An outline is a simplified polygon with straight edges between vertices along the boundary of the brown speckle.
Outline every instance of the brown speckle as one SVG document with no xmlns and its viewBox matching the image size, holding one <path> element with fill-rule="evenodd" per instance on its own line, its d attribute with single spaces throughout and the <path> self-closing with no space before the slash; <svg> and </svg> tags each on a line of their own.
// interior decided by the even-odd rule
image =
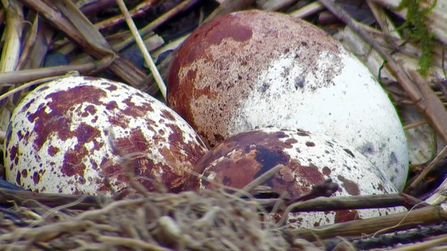
<svg viewBox="0 0 447 251">
<path fill-rule="evenodd" d="M 107 85 L 109 86 L 106 88 L 106 89 L 110 91 L 115 91 L 119 88 L 115 85 L 112 85 L 109 83 L 106 82 L 102 84 Z"/>
<path fill-rule="evenodd" d="M 64 160 L 63 164 L 61 168 L 61 172 L 66 176 L 70 177 L 76 175 L 84 176 L 85 167 L 86 169 L 85 164 L 82 163 L 82 157 L 86 155 L 87 151 L 83 148 L 82 151 L 74 150 L 69 150 L 65 152 L 64 156 Z"/>
<path fill-rule="evenodd" d="M 16 181 L 15 179 L 17 185 L 22 186 L 23 186 L 22 181 L 22 173 L 19 171 L 17 171 L 16 177 Z"/>
<path fill-rule="evenodd" d="M 290 145 L 294 144 L 298 142 L 297 140 L 293 138 L 290 138 L 286 140 L 285 143 Z"/>
<path fill-rule="evenodd" d="M 10 148 L 9 152 L 10 160 L 13 161 L 17 158 L 18 150 L 18 148 L 15 144 L 14 146 Z"/>
<path fill-rule="evenodd" d="M 175 122 L 176 120 L 174 116 L 172 115 L 170 111 L 166 110 L 162 110 L 161 112 L 161 116 L 166 119 L 170 120 L 171 122 Z"/>
<path fill-rule="evenodd" d="M 23 178 L 27 178 L 28 176 L 28 170 L 25 169 L 21 171 L 21 175 Z M 20 184 L 19 182 L 18 184 Z"/>
<path fill-rule="evenodd" d="M 342 185 L 345 190 L 351 195 L 360 195 L 360 190 L 357 184 L 354 182 L 345 178 L 344 176 L 339 175 L 337 178 L 343 183 Z"/>
<path fill-rule="evenodd" d="M 35 101 L 34 97 L 33 99 L 32 99 L 22 107 L 21 112 L 23 113 L 28 110 Z"/>
<path fill-rule="evenodd" d="M 310 141 L 306 142 L 306 146 L 313 147 L 315 146 L 315 143 L 313 142 L 308 142 Z"/>
<path fill-rule="evenodd" d="M 32 178 L 35 185 L 39 183 L 40 181 L 41 176 L 38 172 L 34 172 Z"/>
<path fill-rule="evenodd" d="M 98 164 L 92 159 L 88 160 L 90 161 L 91 166 L 93 170 L 97 170 L 98 168 Z"/>
<path fill-rule="evenodd" d="M 92 115 L 96 113 L 96 109 L 95 106 L 92 105 L 88 105 L 81 114 L 82 117 L 86 117 L 90 115 Z"/>
<path fill-rule="evenodd" d="M 335 223 L 338 223 L 350 221 L 358 219 L 358 214 L 357 210 L 337 210 L 339 211 L 335 211 Z"/>
<path fill-rule="evenodd" d="M 128 117 L 124 116 L 121 114 L 117 114 L 114 116 L 110 116 L 108 117 L 108 121 L 110 124 L 115 126 L 119 126 L 124 129 L 128 128 L 128 124 L 130 123 L 130 119 Z"/>
<path fill-rule="evenodd" d="M 385 193 L 386 191 L 382 184 L 378 184 L 378 185 L 377 189 Z"/>
<path fill-rule="evenodd" d="M 299 136 L 303 136 L 306 137 L 310 136 L 309 132 L 299 129 L 297 129 L 297 133 Z"/>
<path fill-rule="evenodd" d="M 113 110 L 118 109 L 118 103 L 117 105 L 116 101 L 111 101 L 106 104 L 106 109 L 110 111 Z"/>
<path fill-rule="evenodd" d="M 343 149 L 345 152 L 353 158 L 355 158 L 355 156 L 352 152 L 351 150 L 347 149 Z"/>
<path fill-rule="evenodd" d="M 300 181 L 303 185 L 303 192 L 305 192 L 309 191 L 311 186 L 324 181 L 325 179 L 324 175 L 319 171 L 317 167 L 311 166 L 303 166 L 299 165 L 301 166 L 291 166 L 295 173 L 296 179 Z M 299 195 L 300 194 L 295 194 L 295 196 Z"/>
<path fill-rule="evenodd" d="M 58 147 L 50 146 L 48 148 L 48 154 L 51 156 L 55 156 L 60 150 Z"/>
<path fill-rule="evenodd" d="M 131 101 L 132 99 L 133 98 L 129 97 L 122 102 L 128 106 L 125 109 L 121 110 L 122 113 L 131 117 L 143 117 L 146 113 L 153 112 L 154 110 L 151 103 L 149 102 L 144 102 L 136 104 Z"/>
</svg>

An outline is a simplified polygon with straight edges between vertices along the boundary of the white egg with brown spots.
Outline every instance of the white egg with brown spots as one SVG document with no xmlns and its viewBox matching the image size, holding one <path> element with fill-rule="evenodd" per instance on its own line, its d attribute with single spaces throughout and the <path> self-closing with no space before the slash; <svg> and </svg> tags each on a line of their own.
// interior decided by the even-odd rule
<svg viewBox="0 0 447 251">
<path fill-rule="evenodd" d="M 340 187 L 332 196 L 373 195 L 397 193 L 397 190 L 381 170 L 376 167 L 361 154 L 353 148 L 322 134 L 312 133 L 302 130 L 281 130 L 271 127 L 242 133 L 228 138 L 204 155 L 196 166 L 195 171 L 203 175 L 198 178 L 191 176 L 188 185 L 191 189 L 218 189 L 220 184 L 235 188 L 242 188 L 267 171 L 279 164 L 286 166 L 260 186 L 269 186 L 273 192 L 280 194 L 286 193 L 287 198 L 295 198 L 310 191 L 313 186 L 330 178 Z M 288 221 L 293 227 L 312 227 L 354 220 L 381 216 L 406 211 L 402 206 L 380 209 L 344 210 L 323 212 L 305 213 L 290 213 Z"/>
<path fill-rule="evenodd" d="M 372 163 L 383 170 L 398 189 L 402 190 L 407 179 L 409 158 L 405 134 L 396 111 L 385 92 L 371 73 L 353 54 L 349 52 L 337 41 L 316 26 L 299 19 L 280 13 L 251 10 L 234 13 L 222 16 L 204 24 L 193 32 L 179 49 L 171 68 L 168 80 L 169 87 L 168 104 L 191 124 L 196 130 L 212 146 L 216 145 L 232 135 L 271 125 L 282 128 L 300 128 L 325 134 L 352 146 L 367 157 Z"/>
<path fill-rule="evenodd" d="M 176 113 L 159 101 L 147 94 L 125 84 L 104 79 L 87 77 L 67 77 L 41 85 L 26 96 L 14 110 L 7 133 L 4 155 L 7 180 L 26 189 L 39 192 L 78 194 L 110 194 L 109 184 L 117 193 L 128 187 L 127 177 L 120 159 L 120 154 L 127 155 L 136 176 L 140 176 L 138 181 L 150 191 L 154 191 L 153 181 L 158 177 L 163 181 L 170 192 L 179 192 L 183 190 L 183 185 L 189 176 L 187 169 L 192 169 L 201 156 L 208 151 L 204 143 L 191 127 Z M 112 131 L 114 135 L 113 143 L 119 151 L 114 151 L 110 143 Z"/>
</svg>

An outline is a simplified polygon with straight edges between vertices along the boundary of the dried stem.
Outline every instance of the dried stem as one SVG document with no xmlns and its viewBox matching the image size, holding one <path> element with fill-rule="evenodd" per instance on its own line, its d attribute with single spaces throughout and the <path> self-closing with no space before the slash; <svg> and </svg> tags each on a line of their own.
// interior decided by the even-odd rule
<svg viewBox="0 0 447 251">
<path fill-rule="evenodd" d="M 164 99 L 166 100 L 167 96 L 167 88 L 151 56 L 145 45 L 143 40 L 139 33 L 137 28 L 134 23 L 127 9 L 123 0 L 117 0 L 118 5 L 124 16 L 127 23 L 144 58 L 150 69 L 155 80 Z"/>
<path fill-rule="evenodd" d="M 279 164 L 267 171 L 244 187 L 239 191 L 238 190 L 235 194 L 235 196 L 241 196 L 246 193 L 255 188 L 274 175 L 283 168 L 285 167 L 284 165 L 280 164 Z"/>
<path fill-rule="evenodd" d="M 146 76 L 146 74 L 127 60 L 117 55 L 110 49 L 102 35 L 93 26 L 88 20 L 76 7 L 70 0 L 56 1 L 54 2 L 60 9 L 55 8 L 39 0 L 20 0 L 20 1 L 41 14 L 54 26 L 67 34 L 70 38 L 78 43 L 84 50 L 97 59 L 112 55 L 115 59 L 109 68 L 113 72 L 131 85 L 140 89 L 146 88 L 143 82 Z M 67 19 L 65 15 L 68 15 Z"/>
<path fill-rule="evenodd" d="M 307 240 L 324 239 L 333 238 L 337 236 L 358 236 L 360 233 L 365 234 L 373 234 L 379 231 L 382 233 L 390 232 L 399 229 L 406 229 L 420 225 L 428 225 L 447 220 L 447 215 L 444 209 L 439 206 L 429 206 L 417 210 L 373 218 L 353 221 L 315 228 L 303 229 L 285 230 L 294 236 L 307 239 Z M 387 229 L 387 231 L 382 231 L 383 229 Z"/>
</svg>

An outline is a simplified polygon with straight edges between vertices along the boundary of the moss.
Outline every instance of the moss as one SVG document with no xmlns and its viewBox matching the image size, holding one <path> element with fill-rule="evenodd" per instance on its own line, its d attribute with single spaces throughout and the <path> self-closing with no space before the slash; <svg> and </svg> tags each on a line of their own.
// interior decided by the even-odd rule
<svg viewBox="0 0 447 251">
<path fill-rule="evenodd" d="M 402 0 L 399 6 L 398 10 L 405 8 L 407 8 L 406 21 L 403 25 L 398 28 L 399 30 L 404 29 L 409 33 L 410 39 L 419 41 L 419 44 L 422 50 L 422 54 L 419 63 L 420 68 L 419 71 L 422 75 L 426 75 L 429 68 L 432 64 L 433 57 L 432 56 L 432 45 L 434 37 L 434 34 L 430 32 L 425 25 L 423 20 L 425 15 L 426 15 L 436 6 L 437 0 L 434 0 L 432 5 L 428 8 L 424 9 L 420 9 L 420 4 L 423 0 Z"/>
</svg>

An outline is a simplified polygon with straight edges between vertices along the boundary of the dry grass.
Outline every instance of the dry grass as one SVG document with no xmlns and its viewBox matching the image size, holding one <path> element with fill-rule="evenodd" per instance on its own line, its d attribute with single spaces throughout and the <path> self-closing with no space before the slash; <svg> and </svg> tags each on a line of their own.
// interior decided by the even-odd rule
<svg viewBox="0 0 447 251">
<path fill-rule="evenodd" d="M 194 192 L 185 192 L 177 194 L 150 193 L 148 197 L 137 195 L 122 200 L 106 202 L 102 208 L 84 211 L 64 209 L 65 206 L 54 208 L 43 207 L 30 209 L 25 207 L 17 207 L 13 210 L 15 215 L 24 226 L 20 228 L 12 218 L 8 220 L 5 213 L 1 223 L 0 250 L 34 250 L 38 249 L 51 250 L 127 250 L 172 250 L 287 250 L 291 246 L 284 238 L 280 230 L 273 228 L 273 222 L 261 221 L 259 215 L 259 204 L 253 201 L 242 200 L 222 191 L 203 191 L 199 194 Z"/>
</svg>

